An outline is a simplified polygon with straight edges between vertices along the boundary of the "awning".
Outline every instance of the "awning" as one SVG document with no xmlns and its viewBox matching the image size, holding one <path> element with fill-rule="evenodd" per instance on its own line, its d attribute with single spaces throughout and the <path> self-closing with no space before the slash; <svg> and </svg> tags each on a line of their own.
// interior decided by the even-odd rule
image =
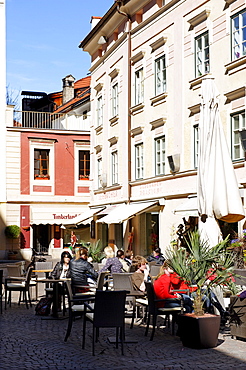
<svg viewBox="0 0 246 370">
<path fill-rule="evenodd" d="M 99 207 L 93 209 L 91 208 L 86 210 L 76 217 L 71 220 L 65 220 L 63 223 L 64 226 L 74 225 L 75 226 L 77 225 L 90 223 L 91 220 L 93 216 L 103 210 L 104 210 L 105 207 Z"/>
<path fill-rule="evenodd" d="M 174 214 L 182 216 L 193 217 L 198 217 L 198 209 L 197 196 L 193 195 L 195 196 L 190 196 L 176 208 L 173 212 Z"/>
<path fill-rule="evenodd" d="M 154 201 L 150 202 L 136 203 L 126 204 L 122 204 L 118 205 L 107 214 L 109 215 L 102 217 L 103 218 L 97 220 L 96 222 L 100 222 L 109 224 L 116 223 L 122 223 L 122 222 L 131 218 L 139 214 L 143 213 L 147 211 L 158 203 L 158 201 Z"/>
<path fill-rule="evenodd" d="M 76 217 L 81 213 L 81 207 L 56 207 L 51 208 L 43 207 L 39 206 L 41 207 L 32 207 L 31 210 L 31 220 L 30 224 L 38 225 L 41 224 L 48 224 L 52 225 L 55 224 L 60 225 L 65 223 L 65 222 L 73 220 Z"/>
</svg>

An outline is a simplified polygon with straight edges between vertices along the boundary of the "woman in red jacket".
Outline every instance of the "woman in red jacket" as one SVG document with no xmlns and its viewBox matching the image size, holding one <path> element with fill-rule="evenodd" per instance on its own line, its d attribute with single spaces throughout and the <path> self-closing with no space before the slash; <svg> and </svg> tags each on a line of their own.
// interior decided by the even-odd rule
<svg viewBox="0 0 246 370">
<path fill-rule="evenodd" d="M 192 302 L 191 298 L 188 296 L 189 295 L 176 293 L 171 291 L 171 274 L 174 272 L 167 266 L 166 261 L 161 268 L 159 276 L 154 282 L 154 288 L 155 294 L 157 299 L 165 299 L 170 298 L 177 299 L 174 301 L 167 301 L 162 305 L 166 308 L 180 307 L 181 305 L 181 299 L 183 299 L 184 305 L 184 307 L 186 311 L 186 313 L 190 313 L 193 311 Z"/>
</svg>

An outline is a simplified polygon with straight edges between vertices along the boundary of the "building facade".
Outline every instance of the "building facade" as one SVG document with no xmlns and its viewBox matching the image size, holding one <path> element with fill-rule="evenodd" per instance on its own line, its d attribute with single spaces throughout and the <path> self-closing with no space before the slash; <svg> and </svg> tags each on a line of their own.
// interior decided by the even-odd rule
<svg viewBox="0 0 246 370">
<path fill-rule="evenodd" d="M 13 106 L 8 106 L 6 117 L 6 180 L 7 197 L 6 204 L 6 221 L 4 225 L 18 225 L 21 229 L 21 237 L 15 241 L 9 240 L 5 248 L 6 252 L 17 251 L 20 258 L 29 259 L 34 251 L 50 255 L 55 258 L 59 258 L 64 245 L 70 243 L 70 236 L 71 230 L 66 229 L 63 224 L 79 215 L 86 208 L 90 201 L 90 183 L 89 179 L 90 173 L 90 78 L 86 77 L 71 84 L 69 94 L 65 95 L 70 99 L 64 101 L 57 109 L 57 95 L 63 95 L 64 90 L 67 90 L 67 80 L 71 80 L 71 74 L 63 80 L 63 89 L 61 93 L 50 94 L 49 99 L 45 95 L 25 92 L 24 97 L 24 105 L 27 110 L 15 113 L 13 118 Z M 90 225 L 83 225 L 75 231 L 78 242 L 89 241 L 90 237 Z M 51 101 L 52 95 L 54 95 L 56 104 L 50 104 L 56 109 L 45 109 L 47 100 Z M 39 107 L 35 112 L 34 107 Z M 44 109 L 42 106 L 43 99 Z"/>
<path fill-rule="evenodd" d="M 91 107 L 92 115 L 91 148 L 91 171 L 92 175 L 91 206 L 97 207 L 104 206 L 104 211 L 94 217 L 96 228 L 95 238 L 103 240 L 103 245 L 112 242 L 125 249 L 132 246 L 134 253 L 149 254 L 154 246 L 159 246 L 164 250 L 177 236 L 177 228 L 183 221 L 198 224 L 197 209 L 178 211 L 188 198 L 197 193 L 197 161 L 199 141 L 198 129 L 200 113 L 200 99 L 202 78 L 210 73 L 213 77 L 220 96 L 220 114 L 243 202 L 245 195 L 245 171 L 244 152 L 241 145 L 239 131 L 245 128 L 246 41 L 245 37 L 246 17 L 246 0 L 240 0 L 126 0 L 116 2 L 81 42 L 80 47 L 91 55 Z M 239 224 L 231 226 L 240 232 L 244 226 L 244 219 Z"/>
</svg>

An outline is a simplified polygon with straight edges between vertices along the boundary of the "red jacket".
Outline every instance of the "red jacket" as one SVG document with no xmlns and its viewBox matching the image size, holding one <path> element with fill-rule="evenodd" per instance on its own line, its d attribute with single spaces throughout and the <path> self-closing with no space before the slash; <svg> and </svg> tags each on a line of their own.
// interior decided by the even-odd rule
<svg viewBox="0 0 246 370">
<path fill-rule="evenodd" d="M 154 281 L 154 288 L 155 294 L 157 299 L 175 298 L 178 296 L 174 293 L 172 293 L 170 292 L 171 288 L 171 276 L 166 274 L 162 274 L 158 279 Z"/>
<path fill-rule="evenodd" d="M 170 274 L 171 282 L 171 290 L 185 290 L 189 289 L 189 287 L 186 282 L 179 277 L 175 272 L 174 272 Z"/>
</svg>

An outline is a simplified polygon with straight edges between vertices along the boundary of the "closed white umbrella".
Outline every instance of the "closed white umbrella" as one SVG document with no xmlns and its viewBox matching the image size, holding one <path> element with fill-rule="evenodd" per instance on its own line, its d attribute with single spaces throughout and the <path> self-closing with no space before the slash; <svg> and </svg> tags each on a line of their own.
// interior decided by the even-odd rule
<svg viewBox="0 0 246 370">
<path fill-rule="evenodd" d="M 204 223 L 208 217 L 231 223 L 241 221 L 244 217 L 244 211 L 234 170 L 228 148 L 220 117 L 218 103 L 218 94 L 213 77 L 208 76 L 202 80 L 201 95 L 201 105 L 199 127 L 199 151 L 198 174 L 198 187 L 197 191 L 198 197 L 198 213 Z"/>
</svg>

